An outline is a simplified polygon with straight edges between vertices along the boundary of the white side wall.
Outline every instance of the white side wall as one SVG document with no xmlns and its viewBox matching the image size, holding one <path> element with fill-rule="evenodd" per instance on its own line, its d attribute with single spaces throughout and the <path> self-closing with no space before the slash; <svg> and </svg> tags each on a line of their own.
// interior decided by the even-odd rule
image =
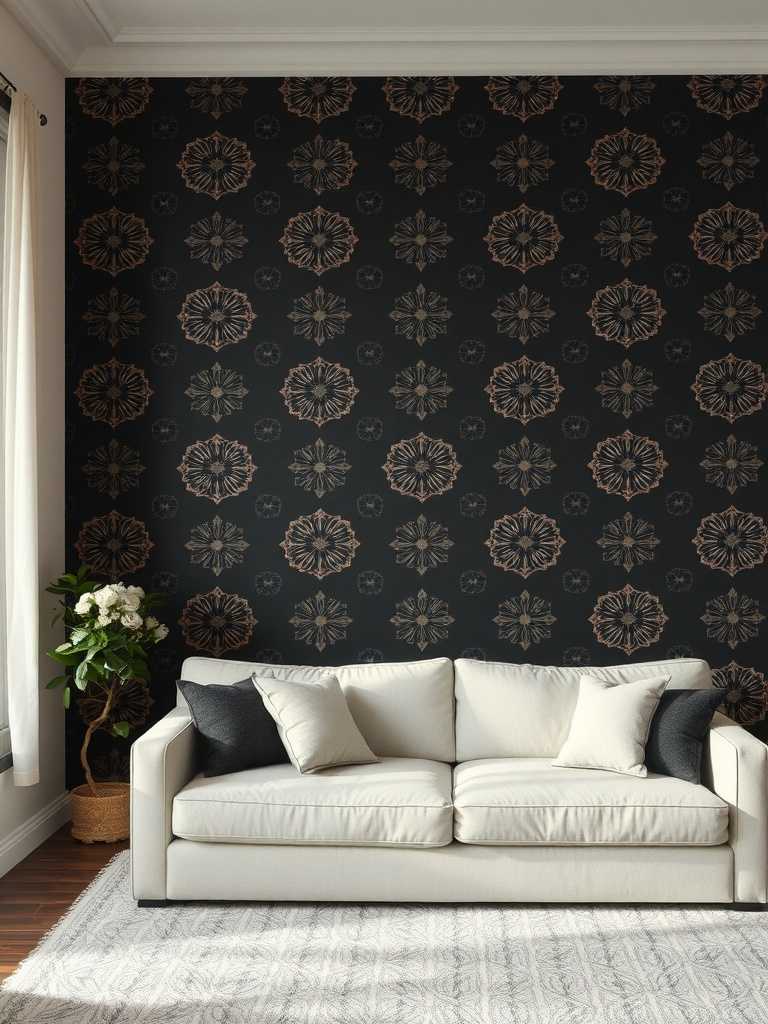
<svg viewBox="0 0 768 1024">
<path fill-rule="evenodd" d="M 40 128 L 40 159 L 42 168 L 40 226 L 40 312 L 38 366 L 39 474 L 39 581 L 41 589 L 64 568 L 64 255 L 64 78 L 8 12 L 0 6 L 0 69 L 33 99 L 39 109 L 48 115 L 48 125 Z M 52 664 L 41 656 L 41 781 L 36 787 L 14 788 L 11 771 L 0 774 L 0 876 L 6 872 L 67 819 L 67 803 L 64 791 L 64 724 L 60 692 L 44 691 L 44 683 L 54 674 Z M 40 651 L 59 641 L 50 624 L 52 605 L 50 595 L 41 595 Z"/>
</svg>

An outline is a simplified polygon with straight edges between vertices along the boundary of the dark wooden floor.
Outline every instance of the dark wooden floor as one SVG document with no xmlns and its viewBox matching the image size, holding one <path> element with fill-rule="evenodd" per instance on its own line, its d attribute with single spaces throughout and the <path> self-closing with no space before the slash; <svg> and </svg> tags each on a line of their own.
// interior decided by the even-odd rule
<svg viewBox="0 0 768 1024">
<path fill-rule="evenodd" d="M 56 833 L 41 846 L 0 880 L 0 980 L 9 975 L 64 913 L 109 859 L 120 850 L 127 848 L 127 843 L 83 845 L 70 838 L 69 828 L 65 827 Z"/>
</svg>

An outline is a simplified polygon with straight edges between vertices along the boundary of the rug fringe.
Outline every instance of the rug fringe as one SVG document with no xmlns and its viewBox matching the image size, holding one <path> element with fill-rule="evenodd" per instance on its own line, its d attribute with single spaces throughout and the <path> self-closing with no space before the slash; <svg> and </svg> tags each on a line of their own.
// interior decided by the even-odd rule
<svg viewBox="0 0 768 1024">
<path fill-rule="evenodd" d="M 0 993 L 2 993 L 8 983 L 38 952 L 49 939 L 55 930 L 66 921 L 72 917 L 88 893 L 109 873 L 117 867 L 117 862 L 130 854 L 130 850 L 121 850 L 116 853 L 102 867 L 90 882 L 74 900 L 69 907 L 46 931 L 40 938 L 32 949 L 16 966 L 14 970 L 3 982 L 0 986 Z"/>
</svg>

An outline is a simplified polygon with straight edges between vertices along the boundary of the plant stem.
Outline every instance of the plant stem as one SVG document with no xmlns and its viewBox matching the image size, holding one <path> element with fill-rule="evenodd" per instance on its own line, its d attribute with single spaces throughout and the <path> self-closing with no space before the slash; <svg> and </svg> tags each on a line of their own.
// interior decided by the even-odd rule
<svg viewBox="0 0 768 1024">
<path fill-rule="evenodd" d="M 88 760 L 88 750 L 93 733 L 101 727 L 108 718 L 115 700 L 120 684 L 119 678 L 114 678 L 108 689 L 104 705 L 100 714 L 88 724 L 80 751 L 80 759 L 86 781 L 92 796 L 97 797 L 98 793 L 90 768 Z"/>
</svg>

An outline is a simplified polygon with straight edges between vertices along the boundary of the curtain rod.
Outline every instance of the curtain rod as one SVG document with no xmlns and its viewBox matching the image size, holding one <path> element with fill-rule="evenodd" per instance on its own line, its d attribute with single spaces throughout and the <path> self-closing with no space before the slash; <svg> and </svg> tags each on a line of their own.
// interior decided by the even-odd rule
<svg viewBox="0 0 768 1024">
<path fill-rule="evenodd" d="M 7 86 L 13 93 L 18 91 L 16 86 L 4 73 L 0 72 L 0 76 L 7 85 Z M 39 117 L 41 126 L 45 126 L 48 122 L 47 116 L 44 114 L 40 114 Z"/>
</svg>

